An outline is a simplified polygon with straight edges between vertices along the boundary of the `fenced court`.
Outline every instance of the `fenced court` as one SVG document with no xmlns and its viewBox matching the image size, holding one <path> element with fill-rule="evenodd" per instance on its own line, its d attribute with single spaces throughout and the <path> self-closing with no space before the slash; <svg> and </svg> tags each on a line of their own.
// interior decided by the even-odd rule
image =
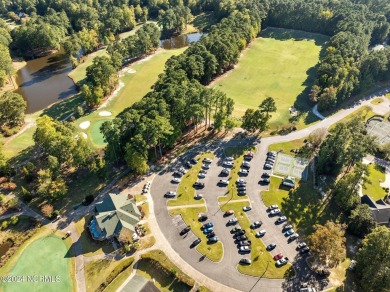
<svg viewBox="0 0 390 292">
<path fill-rule="evenodd" d="M 308 168 L 309 160 L 299 157 L 295 157 L 282 153 L 278 153 L 273 173 L 278 175 L 287 176 L 291 176 L 306 181 L 308 176 Z"/>
<path fill-rule="evenodd" d="M 366 122 L 366 126 L 368 134 L 376 137 L 378 143 L 383 144 L 390 142 L 390 123 L 379 117 L 373 117 Z"/>
</svg>

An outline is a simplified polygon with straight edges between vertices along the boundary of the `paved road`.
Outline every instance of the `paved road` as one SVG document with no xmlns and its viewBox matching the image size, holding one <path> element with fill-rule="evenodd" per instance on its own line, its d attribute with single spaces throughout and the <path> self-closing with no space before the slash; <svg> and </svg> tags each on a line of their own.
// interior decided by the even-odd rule
<svg viewBox="0 0 390 292">
<path fill-rule="evenodd" d="M 227 220 L 223 218 L 217 202 L 217 197 L 222 194 L 224 190 L 216 186 L 216 182 L 220 179 L 217 175 L 222 167 L 213 165 L 210 170 L 205 181 L 206 186 L 202 193 L 206 194 L 207 211 L 216 225 L 215 229 L 217 234 L 223 242 L 226 254 L 220 263 L 215 263 L 204 258 L 194 249 L 188 249 L 195 237 L 192 233 L 185 240 L 179 236 L 179 232 L 184 226 L 184 222 L 176 222 L 174 229 L 172 219 L 168 214 L 163 195 L 166 191 L 175 190 L 177 186 L 171 185 L 170 180 L 172 171 L 183 163 L 202 151 L 210 150 L 215 151 L 216 159 L 213 164 L 219 159 L 223 158 L 223 153 L 220 149 L 231 146 L 247 145 L 253 142 L 248 140 L 235 140 L 214 142 L 191 150 L 179 158 L 164 171 L 156 176 L 151 188 L 151 194 L 154 201 L 154 211 L 159 226 L 163 234 L 170 243 L 175 252 L 194 268 L 203 274 L 205 278 L 210 278 L 227 286 L 243 291 L 282 291 L 296 291 L 301 280 L 310 282 L 315 280 L 304 261 L 295 251 L 296 242 L 288 243 L 286 239 L 281 236 L 281 226 L 275 227 L 274 222 L 276 218 L 269 218 L 265 212 L 266 208 L 259 194 L 261 187 L 258 182 L 263 171 L 262 166 L 265 160 L 269 145 L 304 138 L 316 129 L 327 128 L 345 117 L 364 105 L 370 105 L 370 100 L 376 96 L 372 95 L 370 98 L 352 107 L 340 111 L 333 115 L 311 126 L 284 136 L 274 136 L 261 139 L 261 143 L 256 146 L 258 150 L 251 163 L 252 168 L 247 178 L 247 189 L 253 209 L 253 213 L 248 214 L 251 219 L 255 220 L 259 219 L 263 221 L 263 228 L 267 230 L 267 234 L 263 239 L 265 244 L 276 242 L 278 247 L 274 253 L 281 252 L 293 260 L 297 276 L 291 279 L 281 280 L 258 278 L 242 275 L 236 270 L 235 265 L 241 257 L 237 252 L 233 242 L 228 240 L 228 229 L 224 225 Z"/>
</svg>

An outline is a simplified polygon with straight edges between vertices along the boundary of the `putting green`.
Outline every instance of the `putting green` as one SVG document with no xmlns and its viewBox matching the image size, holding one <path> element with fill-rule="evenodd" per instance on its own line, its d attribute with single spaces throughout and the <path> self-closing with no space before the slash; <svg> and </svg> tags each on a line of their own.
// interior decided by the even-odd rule
<svg viewBox="0 0 390 292">
<path fill-rule="evenodd" d="M 107 144 L 104 140 L 104 137 L 100 130 L 101 125 L 106 121 L 108 121 L 111 119 L 103 119 L 95 122 L 92 125 L 90 133 L 90 137 L 93 143 L 94 144 L 99 147 L 102 147 L 106 145 Z"/>
<path fill-rule="evenodd" d="M 27 246 L 8 275 L 15 276 L 15 280 L 20 280 L 20 282 L 11 282 L 3 283 L 0 286 L 4 292 L 15 291 L 15 292 L 24 291 L 73 291 L 72 282 L 70 274 L 71 264 L 71 257 L 68 252 L 68 247 L 62 239 L 54 235 L 50 235 L 38 239 Z M 41 278 L 41 276 L 46 276 L 46 278 Z"/>
</svg>

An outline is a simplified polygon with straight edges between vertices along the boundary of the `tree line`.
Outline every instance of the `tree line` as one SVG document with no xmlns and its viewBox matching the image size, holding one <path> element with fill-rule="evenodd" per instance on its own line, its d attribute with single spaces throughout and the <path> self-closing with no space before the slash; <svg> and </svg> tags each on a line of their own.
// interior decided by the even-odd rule
<svg viewBox="0 0 390 292">
<path fill-rule="evenodd" d="M 271 0 L 269 13 L 266 21 L 266 25 L 303 30 L 330 35 L 328 46 L 321 56 L 314 85 L 311 89 L 310 100 L 318 103 L 320 110 L 328 110 L 362 90 L 366 89 L 376 81 L 384 80 L 388 75 L 387 69 L 390 64 L 385 52 L 369 51 L 369 47 L 382 43 L 387 39 L 390 28 L 389 20 L 390 10 L 389 1 L 366 0 L 356 1 L 345 0 L 341 1 L 305 0 Z"/>
</svg>

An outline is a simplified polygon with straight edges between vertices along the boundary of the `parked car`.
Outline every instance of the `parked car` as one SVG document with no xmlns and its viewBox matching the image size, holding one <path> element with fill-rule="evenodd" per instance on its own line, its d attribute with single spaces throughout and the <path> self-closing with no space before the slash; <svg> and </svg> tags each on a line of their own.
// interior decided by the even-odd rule
<svg viewBox="0 0 390 292">
<path fill-rule="evenodd" d="M 247 161 L 243 161 L 242 166 L 242 167 L 247 168 L 249 169 L 250 167 L 250 163 Z"/>
<path fill-rule="evenodd" d="M 240 190 L 239 192 L 238 190 L 238 195 L 243 196 L 241 195 L 246 195 L 246 190 Z"/>
<path fill-rule="evenodd" d="M 204 188 L 205 184 L 201 182 L 196 182 L 192 185 L 196 188 Z"/>
<path fill-rule="evenodd" d="M 234 227 L 231 231 L 231 233 L 233 233 L 237 234 L 239 232 L 243 232 L 244 235 L 245 231 L 246 230 L 241 230 L 243 229 L 239 226 Z"/>
<path fill-rule="evenodd" d="M 212 163 L 212 159 L 208 158 L 204 158 L 203 161 L 205 163 Z"/>
<path fill-rule="evenodd" d="M 226 168 L 223 168 L 221 172 L 223 174 L 229 175 L 230 173 L 230 169 Z"/>
<path fill-rule="evenodd" d="M 300 253 L 303 254 L 308 253 L 310 250 L 311 249 L 307 246 L 305 247 L 301 249 L 300 248 Z"/>
<path fill-rule="evenodd" d="M 207 171 L 203 169 L 202 169 L 198 172 L 200 173 L 207 174 Z"/>
<path fill-rule="evenodd" d="M 260 227 L 262 225 L 262 221 L 257 221 L 253 222 L 250 226 L 251 229 L 255 229 Z"/>
<path fill-rule="evenodd" d="M 269 205 L 268 210 L 278 209 L 278 205 L 276 204 L 270 206 Z"/>
<path fill-rule="evenodd" d="M 237 185 L 237 190 L 240 191 L 245 191 L 246 190 L 246 186 L 244 185 Z"/>
<path fill-rule="evenodd" d="M 251 206 L 244 206 L 243 209 L 244 212 L 250 211 L 252 208 Z"/>
<path fill-rule="evenodd" d="M 174 178 L 170 181 L 173 183 L 180 183 L 181 181 L 181 179 L 179 178 Z"/>
<path fill-rule="evenodd" d="M 243 240 L 245 241 L 240 241 L 237 243 L 241 246 L 250 246 L 251 245 L 251 241 L 249 240 Z"/>
<path fill-rule="evenodd" d="M 239 171 L 240 174 L 246 175 L 250 172 L 246 169 L 241 168 Z"/>
<path fill-rule="evenodd" d="M 348 268 L 348 270 L 353 271 L 355 270 L 357 262 L 355 261 L 357 260 L 351 260 L 350 264 Z"/>
<path fill-rule="evenodd" d="M 283 258 L 278 260 L 277 260 L 276 264 L 279 266 L 281 266 L 287 264 L 287 263 L 289 259 L 286 257 Z"/>
<path fill-rule="evenodd" d="M 248 237 L 245 235 L 241 235 L 237 237 L 236 238 L 237 242 L 241 241 L 248 240 Z"/>
<path fill-rule="evenodd" d="M 221 185 L 227 186 L 229 183 L 229 181 L 227 180 L 220 180 L 218 184 Z"/>
<path fill-rule="evenodd" d="M 237 185 L 235 186 L 240 187 L 246 187 L 246 183 L 240 182 L 235 184 Z"/>
<path fill-rule="evenodd" d="M 251 250 L 250 246 L 240 246 L 239 251 L 242 253 L 249 253 Z"/>
<path fill-rule="evenodd" d="M 264 169 L 272 169 L 272 165 L 271 165 L 267 163 L 264 164 Z"/>
<path fill-rule="evenodd" d="M 258 237 L 261 237 L 265 235 L 266 234 L 266 230 L 261 230 L 255 234 L 257 238 Z"/>
<path fill-rule="evenodd" d="M 187 173 L 187 170 L 183 167 L 182 167 L 177 170 L 183 174 Z"/>
<path fill-rule="evenodd" d="M 281 253 L 279 253 L 272 258 L 277 261 L 278 260 L 282 258 L 283 258 L 283 254 Z"/>
<path fill-rule="evenodd" d="M 296 233 L 292 234 L 289 238 L 289 241 L 292 241 L 298 238 L 299 237 L 298 233 Z"/>
<path fill-rule="evenodd" d="M 233 162 L 229 161 L 224 161 L 223 165 L 225 166 L 232 167 L 233 166 Z"/>
<path fill-rule="evenodd" d="M 254 156 L 254 153 L 250 151 L 249 151 L 245 154 L 245 158 L 250 158 L 251 160 Z"/>
<path fill-rule="evenodd" d="M 275 162 L 274 160 L 267 159 L 265 162 L 265 163 L 270 165 L 273 166 Z"/>
<path fill-rule="evenodd" d="M 171 198 L 171 197 L 175 197 L 176 196 L 176 192 L 172 191 L 167 192 L 165 195 L 164 193 L 164 197 Z"/>
<path fill-rule="evenodd" d="M 270 179 L 268 178 L 262 178 L 264 179 L 260 179 L 259 183 L 260 181 L 260 184 L 269 184 L 270 183 Z"/>
<path fill-rule="evenodd" d="M 191 230 L 191 227 L 190 226 L 186 226 L 183 230 L 180 231 L 180 235 L 183 235 L 187 233 Z"/>
<path fill-rule="evenodd" d="M 274 209 L 270 211 L 270 215 L 277 215 L 281 213 L 281 210 L 279 209 Z"/>
<path fill-rule="evenodd" d="M 265 159 L 267 160 L 275 162 L 276 158 L 272 156 L 269 156 Z"/>
<path fill-rule="evenodd" d="M 198 245 L 201 241 L 201 240 L 202 239 L 198 238 L 192 242 L 190 246 L 192 248 Z"/>
<path fill-rule="evenodd" d="M 198 221 L 201 222 L 206 221 L 208 218 L 209 217 L 205 214 L 199 214 L 198 217 Z"/>
<path fill-rule="evenodd" d="M 250 265 L 251 264 L 251 260 L 246 258 L 241 258 L 239 263 L 242 265 Z"/>
<path fill-rule="evenodd" d="M 188 168 L 192 168 L 192 165 L 188 160 L 185 164 L 186 167 Z"/>
<path fill-rule="evenodd" d="M 267 156 L 271 156 L 275 157 L 276 156 L 276 152 L 272 151 L 271 151 L 267 153 Z"/>
<path fill-rule="evenodd" d="M 274 243 L 272 243 L 270 244 L 266 247 L 267 252 L 268 251 L 269 251 L 273 250 L 276 246 L 276 244 Z"/>
<path fill-rule="evenodd" d="M 229 210 L 224 213 L 225 216 L 229 216 L 234 214 L 234 210 Z"/>
<path fill-rule="evenodd" d="M 308 245 L 304 242 L 302 242 L 297 245 L 297 249 L 300 249 L 305 247 Z"/>
<path fill-rule="evenodd" d="M 265 172 L 262 174 L 262 177 L 266 178 L 270 178 L 270 174 Z"/>
<path fill-rule="evenodd" d="M 218 242 L 218 237 L 215 236 L 208 239 L 209 244 L 210 243 L 214 243 Z"/>
<path fill-rule="evenodd" d="M 206 176 L 206 174 L 201 172 L 201 173 L 198 174 L 198 178 L 205 178 Z"/>
<path fill-rule="evenodd" d="M 239 236 L 243 235 L 247 232 L 246 231 L 241 229 L 240 227 L 235 233 L 233 236 L 233 238 L 235 238 Z"/>
<path fill-rule="evenodd" d="M 199 200 L 203 198 L 203 194 L 195 194 L 194 198 L 195 200 Z"/>
<path fill-rule="evenodd" d="M 199 162 L 194 158 L 192 158 L 191 161 L 193 164 L 197 164 Z"/>
<path fill-rule="evenodd" d="M 211 222 L 206 223 L 201 227 L 204 229 L 206 229 L 214 226 L 213 222 L 209 221 Z"/>
<path fill-rule="evenodd" d="M 202 167 L 204 169 L 210 169 L 210 165 L 207 164 L 203 164 Z"/>
<path fill-rule="evenodd" d="M 173 176 L 178 177 L 182 177 L 183 175 L 183 173 L 178 171 L 174 171 L 176 172 L 173 172 Z"/>
<path fill-rule="evenodd" d="M 332 273 L 327 269 L 319 269 L 321 270 L 317 270 L 316 273 L 317 275 L 327 277 Z"/>
<path fill-rule="evenodd" d="M 232 157 L 226 157 L 225 160 L 228 161 L 234 161 L 234 158 Z"/>
<path fill-rule="evenodd" d="M 282 216 L 278 218 L 276 222 L 279 223 L 281 223 L 287 221 L 287 218 L 284 216 Z"/>
<path fill-rule="evenodd" d="M 287 237 L 295 233 L 294 229 L 290 229 L 288 230 L 283 234 L 286 236 Z"/>
<path fill-rule="evenodd" d="M 290 224 L 286 224 L 285 227 L 284 225 L 282 230 L 285 231 L 286 231 L 293 228 L 294 227 Z"/>
<path fill-rule="evenodd" d="M 232 218 L 228 220 L 227 225 L 232 225 L 237 224 L 238 221 L 237 218 Z"/>
<path fill-rule="evenodd" d="M 206 237 L 209 238 L 216 236 L 215 232 L 214 231 L 212 232 L 207 234 Z"/>
<path fill-rule="evenodd" d="M 203 233 L 206 234 L 213 232 L 213 228 L 211 227 L 212 228 L 207 228 L 203 230 Z"/>
<path fill-rule="evenodd" d="M 240 178 L 238 179 L 237 179 L 236 183 L 239 184 L 246 184 L 246 183 L 245 179 Z"/>
</svg>

